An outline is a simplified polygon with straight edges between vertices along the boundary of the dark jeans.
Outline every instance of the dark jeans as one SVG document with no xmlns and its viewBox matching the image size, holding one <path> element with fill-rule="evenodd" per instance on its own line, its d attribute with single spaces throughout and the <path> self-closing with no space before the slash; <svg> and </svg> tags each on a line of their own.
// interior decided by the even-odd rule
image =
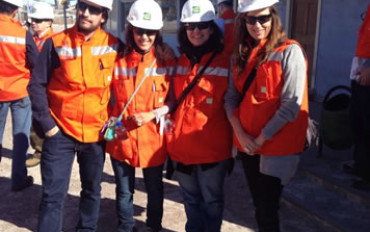
<svg viewBox="0 0 370 232">
<path fill-rule="evenodd" d="M 81 143 L 60 131 L 55 135 L 50 138 L 45 138 L 41 159 L 41 168 L 43 191 L 42 199 L 39 210 L 39 215 L 38 232 L 60 232 L 62 229 L 62 222 L 64 203 L 68 190 L 72 166 L 76 153 L 79 167 L 82 190 L 80 194 L 79 213 L 79 220 L 76 229 L 77 232 L 91 232 L 96 231 L 99 214 L 101 185 L 100 186 L 105 157 L 105 142 L 91 143 Z"/>
<path fill-rule="evenodd" d="M 357 175 L 365 179 L 370 180 L 370 103 L 370 86 L 362 86 L 358 85 L 354 80 L 352 83 L 352 112 L 351 112 L 355 135 L 354 158 L 355 163 L 354 168 Z"/>
<path fill-rule="evenodd" d="M 113 169 L 115 174 L 116 188 L 116 203 L 118 219 L 118 228 L 117 232 L 121 232 L 132 231 L 135 224 L 134 215 L 133 197 L 135 185 L 135 167 L 133 167 L 124 162 L 119 161 L 111 158 Z M 148 198 L 147 203 L 147 218 L 146 222 L 147 226 L 155 230 L 161 230 L 162 228 L 161 224 L 163 213 L 163 199 L 164 199 L 162 175 L 163 165 L 160 166 L 144 168 L 143 169 L 144 180 Z"/>
<path fill-rule="evenodd" d="M 255 209 L 255 217 L 259 228 L 259 232 L 279 232 L 279 217 L 278 210 L 279 212 L 281 194 L 283 189 L 280 179 L 276 177 L 270 176 L 260 173 L 259 169 L 260 155 L 251 156 L 243 154 L 239 154 L 242 162 L 245 175 L 248 182 L 249 188 L 252 196 Z"/>
</svg>

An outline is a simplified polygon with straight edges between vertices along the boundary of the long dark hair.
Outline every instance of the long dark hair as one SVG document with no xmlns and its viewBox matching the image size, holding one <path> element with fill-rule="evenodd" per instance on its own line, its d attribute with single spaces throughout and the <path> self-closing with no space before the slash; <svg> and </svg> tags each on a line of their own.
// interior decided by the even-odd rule
<svg viewBox="0 0 370 232">
<path fill-rule="evenodd" d="M 127 55 L 130 53 L 135 50 L 136 46 L 134 39 L 133 33 L 134 26 L 133 26 L 130 24 L 129 23 L 126 27 L 126 32 L 125 36 L 126 40 L 126 45 L 124 49 L 122 54 L 120 54 L 120 57 Z M 164 47 L 163 43 L 163 39 L 162 34 L 160 30 L 158 30 L 156 34 L 156 37 L 153 45 L 155 49 L 155 56 L 158 62 L 162 64 L 164 63 L 164 59 L 162 55 L 160 54 L 163 54 Z"/>
<path fill-rule="evenodd" d="M 241 13 L 237 15 L 234 27 L 234 42 L 233 61 L 234 65 L 238 65 L 238 74 L 240 74 L 244 71 L 245 65 L 253 48 L 256 46 L 255 40 L 251 37 L 247 30 L 245 18 L 248 13 Z M 257 67 L 261 65 L 266 62 L 269 56 L 274 49 L 286 39 L 286 34 L 282 25 L 278 10 L 273 6 L 269 8 L 272 16 L 271 23 L 271 30 L 267 38 L 267 42 L 263 49 L 257 54 Z"/>
<path fill-rule="evenodd" d="M 207 42 L 209 47 L 211 47 L 213 51 L 221 52 L 223 49 L 223 35 L 221 31 L 214 21 L 210 21 L 210 28 L 213 32 L 210 36 Z M 189 40 L 187 36 L 186 29 L 183 23 L 182 22 L 179 30 L 178 33 L 178 38 L 179 46 L 178 48 L 180 53 L 191 53 L 191 52 L 194 48 L 194 47 Z"/>
</svg>

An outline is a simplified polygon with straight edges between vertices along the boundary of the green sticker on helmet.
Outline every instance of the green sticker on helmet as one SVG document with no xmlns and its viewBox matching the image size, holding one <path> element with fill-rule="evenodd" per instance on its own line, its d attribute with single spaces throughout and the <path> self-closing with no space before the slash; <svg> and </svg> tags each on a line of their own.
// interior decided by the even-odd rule
<svg viewBox="0 0 370 232">
<path fill-rule="evenodd" d="M 193 15 L 194 13 L 197 14 L 195 13 L 200 13 L 200 6 L 194 6 L 193 5 L 192 10 Z"/>
<path fill-rule="evenodd" d="M 146 12 L 145 12 L 143 16 L 143 20 L 151 20 L 151 14 Z"/>
</svg>

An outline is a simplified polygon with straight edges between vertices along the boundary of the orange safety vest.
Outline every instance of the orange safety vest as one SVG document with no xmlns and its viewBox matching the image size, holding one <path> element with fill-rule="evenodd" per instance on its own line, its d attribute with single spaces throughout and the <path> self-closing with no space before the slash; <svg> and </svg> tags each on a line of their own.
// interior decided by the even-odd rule
<svg viewBox="0 0 370 232">
<path fill-rule="evenodd" d="M 228 77 L 229 59 L 227 54 L 223 53 L 217 55 L 211 63 L 206 69 L 199 81 L 187 95 L 185 99 L 178 107 L 173 117 L 174 121 L 174 129 L 173 133 L 167 136 L 167 147 L 169 154 L 173 160 L 180 162 L 186 165 L 194 164 L 211 163 L 222 161 L 231 157 L 232 143 L 232 130 L 225 113 L 224 106 L 224 95 L 227 89 L 228 83 Z M 173 81 L 176 98 L 178 99 L 184 90 L 206 63 L 213 52 L 204 55 L 199 63 L 192 68 L 190 61 L 185 54 L 182 54 L 178 62 L 176 74 Z"/>
<path fill-rule="evenodd" d="M 41 52 L 43 46 L 46 40 L 51 37 L 54 33 L 53 29 L 51 28 L 48 29 L 48 30 L 42 33 L 40 37 L 35 34 L 33 36 L 35 43 L 39 51 Z"/>
<path fill-rule="evenodd" d="M 164 142 L 164 137 L 160 133 L 160 125 L 152 121 L 139 127 L 131 120 L 128 120 L 128 117 L 141 112 L 149 112 L 164 105 L 165 99 L 169 89 L 170 77 L 173 71 L 174 62 L 171 64 L 160 64 L 157 60 L 152 69 L 149 69 L 155 60 L 154 51 L 154 47 L 150 52 L 144 55 L 138 53 L 134 51 L 125 57 L 121 58 L 116 64 L 114 80 L 112 84 L 116 103 L 113 109 L 112 116 L 118 117 L 121 113 L 129 99 L 144 77 L 145 73 L 151 72 L 147 78 L 146 78 L 131 102 L 123 117 L 122 124 L 128 131 L 128 139 L 119 139 L 117 138 L 113 141 L 107 143 L 107 151 L 114 159 L 126 162 L 132 166 L 137 167 L 151 167 L 160 165 L 164 163 L 167 155 Z"/>
<path fill-rule="evenodd" d="M 283 44 L 274 50 L 267 62 L 260 66 L 257 70 L 255 79 L 245 94 L 243 99 L 240 104 L 239 108 L 234 112 L 238 117 L 244 130 L 249 134 L 256 137 L 260 134 L 262 130 L 280 107 L 280 99 L 284 84 L 283 70 L 281 64 L 283 57 L 283 53 L 288 46 L 292 44 L 299 44 L 295 41 L 291 40 L 286 40 Z M 265 142 L 261 148 L 255 153 L 266 155 L 288 155 L 302 152 L 304 147 L 308 122 L 308 93 L 306 84 L 302 103 L 297 118 L 294 122 L 289 122 L 270 139 Z M 239 77 L 236 66 L 233 67 L 233 76 L 235 85 L 238 91 L 242 94 L 244 84 L 252 69 L 255 65 L 257 61 L 256 56 L 258 52 L 264 45 L 265 41 L 252 51 L 246 69 Z M 234 141 L 240 151 L 244 151 L 237 140 L 234 134 Z"/>
<path fill-rule="evenodd" d="M 361 27 L 359 31 L 359 37 L 357 45 L 356 54 L 357 57 L 366 58 L 370 58 L 370 5 L 369 3 L 367 10 L 365 18 Z"/>
<path fill-rule="evenodd" d="M 10 16 L 2 14 L 0 14 L 0 85 L 0 101 L 11 101 L 21 99 L 28 96 L 27 87 L 30 77 L 30 72 L 26 65 L 26 31 L 18 21 Z"/>
<path fill-rule="evenodd" d="M 54 69 L 47 88 L 48 99 L 50 111 L 52 116 L 60 128 L 67 134 L 81 142 L 88 143 L 96 142 L 102 139 L 100 132 L 101 128 L 108 119 L 108 104 L 110 97 L 110 86 L 119 43 L 115 37 L 107 33 L 101 29 L 97 29 L 91 38 L 85 42 L 85 36 L 77 31 L 77 25 L 60 33 L 56 34 L 52 37 L 55 49 L 60 61 L 60 67 Z"/>
<path fill-rule="evenodd" d="M 224 44 L 224 50 L 227 54 L 231 55 L 233 51 L 234 37 L 233 31 L 234 29 L 234 22 L 236 15 L 232 9 L 226 9 L 220 17 L 225 20 L 225 25 Z"/>
</svg>

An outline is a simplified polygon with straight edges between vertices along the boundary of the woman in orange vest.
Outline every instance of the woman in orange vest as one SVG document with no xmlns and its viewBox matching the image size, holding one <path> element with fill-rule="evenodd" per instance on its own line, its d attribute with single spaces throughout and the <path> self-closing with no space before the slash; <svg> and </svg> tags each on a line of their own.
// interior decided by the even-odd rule
<svg viewBox="0 0 370 232">
<path fill-rule="evenodd" d="M 223 191 L 224 179 L 231 165 L 232 137 L 231 127 L 227 120 L 225 111 L 223 107 L 224 102 L 223 98 L 227 88 L 229 61 L 229 55 L 223 53 L 222 33 L 215 23 L 214 7 L 210 1 L 189 0 L 184 5 L 182 10 L 181 25 L 178 33 L 179 47 L 181 55 L 178 60 L 176 73 L 173 79 L 173 86 L 174 94 L 177 100 L 177 108 L 173 115 L 173 132 L 168 134 L 167 146 L 170 157 L 176 162 L 176 170 L 175 174 L 180 185 L 184 198 L 185 211 L 187 216 L 186 231 L 204 231 L 215 232 L 220 231 L 222 221 L 224 204 L 224 195 Z M 186 96 L 183 94 L 191 83 L 196 83 Z"/>
<path fill-rule="evenodd" d="M 255 207 L 255 214 L 258 226 L 260 231 L 279 231 L 279 222 L 278 209 L 283 186 L 287 184 L 296 171 L 299 160 L 299 155 L 304 149 L 308 118 L 307 73 L 307 64 L 303 50 L 296 41 L 287 39 L 276 8 L 272 6 L 279 0 L 240 0 L 235 30 L 237 36 L 232 60 L 233 64 L 228 90 L 225 99 L 225 107 L 230 122 L 233 128 L 235 141 L 238 149 L 238 155 L 241 159 Z M 246 83 L 250 83 L 249 89 Z"/>
<path fill-rule="evenodd" d="M 28 16 L 33 33 L 33 38 L 36 44 L 39 51 L 41 52 L 43 46 L 46 40 L 51 37 L 54 33 L 52 28 L 52 24 L 54 17 L 54 11 L 53 7 L 49 4 L 44 2 L 36 2 L 32 7 L 30 12 Z M 30 143 L 32 147 L 35 151 L 33 155 L 29 157 L 26 161 L 26 166 L 31 167 L 35 166 L 39 164 L 41 160 L 41 155 L 43 142 L 43 138 L 36 133 L 37 130 L 33 129 L 36 126 L 34 121 L 31 128 L 30 139 Z"/>
<path fill-rule="evenodd" d="M 133 198 L 135 183 L 135 167 L 143 168 L 144 180 L 148 196 L 146 225 L 150 231 L 160 231 L 163 212 L 163 188 L 162 175 L 163 165 L 166 160 L 167 154 L 164 143 L 163 130 L 164 116 L 168 111 L 168 107 L 164 105 L 169 86 L 170 78 L 175 63 L 174 59 L 169 60 L 164 58 L 162 51 L 164 47 L 160 30 L 163 26 L 161 7 L 153 0 L 137 0 L 131 7 L 127 19 L 129 23 L 126 29 L 126 47 L 116 65 L 113 81 L 113 88 L 115 101 L 111 120 L 121 119 L 116 128 L 117 138 L 107 144 L 107 151 L 111 156 L 112 164 L 115 175 L 116 184 L 118 225 L 118 231 L 135 231 Z"/>
<path fill-rule="evenodd" d="M 353 58 L 351 74 L 352 102 L 352 119 L 355 133 L 354 160 L 353 166 L 346 163 L 343 168 L 348 173 L 353 174 L 362 179 L 352 181 L 352 186 L 358 189 L 366 190 L 370 190 L 370 153 L 369 140 L 370 138 L 369 133 L 370 129 L 369 124 L 370 116 L 369 118 L 368 100 L 370 96 L 370 5 L 369 3 L 364 20 L 360 28 L 356 52 L 356 56 Z"/>
</svg>

